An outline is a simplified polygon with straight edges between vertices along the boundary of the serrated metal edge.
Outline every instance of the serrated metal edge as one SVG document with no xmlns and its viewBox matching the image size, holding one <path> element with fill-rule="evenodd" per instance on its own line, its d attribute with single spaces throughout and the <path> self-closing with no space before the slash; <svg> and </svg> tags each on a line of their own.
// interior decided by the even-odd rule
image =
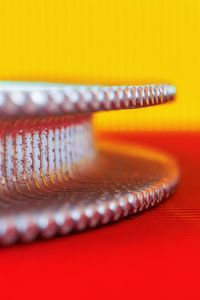
<svg viewBox="0 0 200 300">
<path fill-rule="evenodd" d="M 171 176 L 166 179 L 162 179 L 154 184 L 154 185 L 147 188 L 126 193 L 122 195 L 117 194 L 111 199 L 98 199 L 93 203 L 85 205 L 80 205 L 70 210 L 60 206 L 60 210 L 55 213 L 47 210 L 42 212 L 41 214 L 31 215 L 25 213 L 17 216 L 2 218 L 0 221 L 0 245 L 11 245 L 17 242 L 17 241 L 30 242 L 39 237 L 45 238 L 46 239 L 54 237 L 56 235 L 66 235 L 75 231 L 81 231 L 103 225 L 137 213 L 154 206 L 158 204 L 163 200 L 167 198 L 175 191 L 179 178 L 178 172 L 172 168 Z"/>
<path fill-rule="evenodd" d="M 23 83 L 20 89 L 15 88 L 9 89 L 9 86 L 4 88 L 0 87 L 0 116 L 30 115 L 41 114 L 49 115 L 54 114 L 89 112 L 123 109 L 138 108 L 164 103 L 174 99 L 176 92 L 174 85 L 164 84 L 155 85 L 155 84 L 136 86 L 87 86 L 65 85 L 58 86 L 53 84 L 45 88 L 35 85 L 34 88 L 29 90 L 25 85 L 23 91 Z"/>
</svg>

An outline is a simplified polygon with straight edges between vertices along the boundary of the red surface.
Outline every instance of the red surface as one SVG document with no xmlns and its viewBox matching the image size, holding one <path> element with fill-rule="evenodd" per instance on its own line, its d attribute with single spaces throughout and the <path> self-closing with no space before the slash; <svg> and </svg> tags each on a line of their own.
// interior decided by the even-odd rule
<svg viewBox="0 0 200 300">
<path fill-rule="evenodd" d="M 200 299 L 199 281 L 200 259 L 200 176 L 200 134 L 159 133 L 153 134 L 126 134 L 112 138 L 119 138 L 130 143 L 137 141 L 166 150 L 178 158 L 182 172 L 181 183 L 176 195 L 164 202 L 156 208 L 137 216 L 106 227 L 49 241 L 40 241 L 27 245 L 17 245 L 12 248 L 0 248 L 0 264 L 1 268 L 0 287 L 0 299 L 126 299 Z"/>
</svg>

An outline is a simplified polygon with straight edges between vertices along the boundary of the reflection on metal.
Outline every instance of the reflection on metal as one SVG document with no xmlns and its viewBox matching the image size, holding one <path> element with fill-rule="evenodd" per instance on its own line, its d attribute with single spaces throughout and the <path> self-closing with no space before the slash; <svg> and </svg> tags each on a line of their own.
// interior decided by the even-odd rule
<svg viewBox="0 0 200 300">
<path fill-rule="evenodd" d="M 41 191 L 35 187 L 22 195 L 14 193 L 9 195 L 7 199 L 0 199 L 0 240 L 2 244 L 11 244 L 17 241 L 31 241 L 39 237 L 48 238 L 58 235 L 65 235 L 75 231 L 80 231 L 118 220 L 151 207 L 157 204 L 169 196 L 173 193 L 177 184 L 179 177 L 179 173 L 175 162 L 167 156 L 153 151 L 135 148 L 132 146 L 120 150 L 121 146 L 116 144 L 114 146 L 110 143 L 109 145 L 103 146 L 94 168 L 90 168 L 87 172 L 79 173 L 76 178 L 61 183 L 57 191 L 51 189 L 50 183 Z M 113 146 L 116 150 L 117 145 L 119 148 L 118 152 L 112 150 Z"/>
<path fill-rule="evenodd" d="M 134 86 L 98 86 L 88 85 L 84 86 L 76 85 L 52 84 L 33 83 L 1 82 L 0 85 L 0 116 L 29 115 L 39 115 L 37 114 L 47 115 L 68 113 L 91 112 L 106 110 L 137 108 L 160 104 L 174 99 L 176 92 L 175 86 L 166 84 Z"/>
</svg>

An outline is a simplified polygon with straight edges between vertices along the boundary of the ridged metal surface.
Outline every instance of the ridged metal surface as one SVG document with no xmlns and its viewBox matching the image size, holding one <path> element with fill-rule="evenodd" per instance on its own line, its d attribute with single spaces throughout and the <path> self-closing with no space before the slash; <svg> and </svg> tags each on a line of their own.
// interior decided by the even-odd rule
<svg viewBox="0 0 200 300">
<path fill-rule="evenodd" d="M 23 195 L 27 193 L 39 194 L 54 190 L 58 190 L 59 186 L 69 179 L 74 177 L 77 172 L 79 172 L 93 164 L 96 156 L 94 144 L 93 134 L 90 114 L 77 114 L 72 115 L 44 117 L 8 118 L 0 119 L 0 200 L 9 198 L 12 194 L 19 195 Z"/>
<path fill-rule="evenodd" d="M 94 86 L 90 85 L 86 86 L 57 84 L 42 84 L 38 83 L 32 84 L 30 83 L 0 82 L 0 116 L 27 115 L 43 114 L 47 115 L 56 114 L 86 112 L 92 112 L 106 110 L 137 108 L 160 104 L 172 100 L 175 96 L 176 90 L 174 86 L 168 84 L 135 86 Z"/>
<path fill-rule="evenodd" d="M 29 242 L 37 238 L 51 238 L 57 235 L 65 235 L 75 231 L 80 231 L 112 222 L 131 215 L 151 207 L 159 203 L 173 193 L 179 178 L 179 173 L 175 162 L 171 159 L 158 153 L 150 152 L 142 149 L 138 152 L 125 154 L 115 153 L 104 149 L 101 153 L 93 169 L 83 174 L 79 174 L 75 180 L 68 181 L 56 192 L 45 193 L 35 196 L 31 193 L 27 193 L 22 196 L 12 194 L 9 198 L 0 200 L 0 243 L 3 245 L 9 245 L 19 241 Z"/>
<path fill-rule="evenodd" d="M 113 152 L 107 149 L 97 154 L 94 144 L 91 125 L 91 112 L 105 110 L 143 107 L 163 103 L 173 99 L 175 95 L 175 88 L 170 85 L 155 85 L 110 87 L 65 85 L 0 83 L 0 232 L 0 244 L 7 245 L 20 241 L 31 241 L 39 237 L 49 238 L 59 234 L 63 235 L 75 231 L 80 231 L 117 220 L 153 206 L 169 196 L 173 192 L 178 180 L 178 173 L 175 162 L 157 153 L 156 155 L 141 150 L 133 155 L 128 152 L 124 154 Z M 114 150 L 119 149 L 121 145 L 115 145 Z"/>
</svg>

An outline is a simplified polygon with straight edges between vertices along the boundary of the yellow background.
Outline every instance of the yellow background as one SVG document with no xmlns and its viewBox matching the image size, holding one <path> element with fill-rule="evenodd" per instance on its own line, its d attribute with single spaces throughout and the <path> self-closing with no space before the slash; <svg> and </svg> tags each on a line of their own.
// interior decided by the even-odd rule
<svg viewBox="0 0 200 300">
<path fill-rule="evenodd" d="M 142 110 L 102 113 L 96 114 L 95 121 L 97 128 L 115 130 L 133 129 L 164 130 L 198 130 L 200 126 L 200 81 L 199 77 L 200 63 L 200 0 L 98 0 L 75 0 L 71 1 L 63 0 L 0 0 L 0 78 L 4 79 L 71 82 L 100 83 L 110 84 L 115 83 L 130 84 L 144 81 L 168 81 L 173 83 L 177 86 L 178 92 L 177 102 L 173 105 L 169 105 Z"/>
</svg>

